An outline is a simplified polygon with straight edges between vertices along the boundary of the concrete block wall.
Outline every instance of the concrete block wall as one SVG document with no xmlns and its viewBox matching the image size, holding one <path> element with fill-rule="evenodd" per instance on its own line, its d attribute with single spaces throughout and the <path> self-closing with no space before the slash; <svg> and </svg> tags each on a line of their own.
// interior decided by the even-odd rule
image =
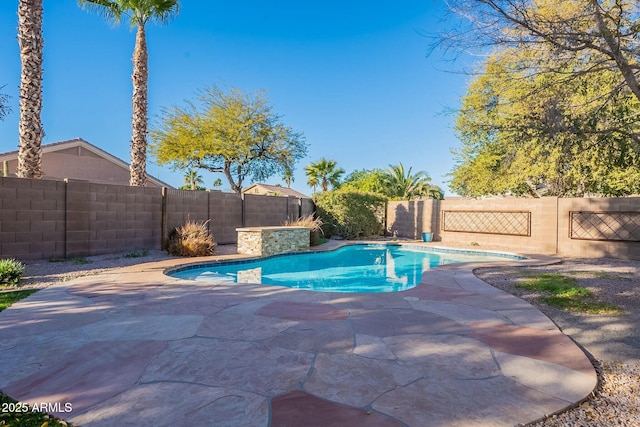
<svg viewBox="0 0 640 427">
<path fill-rule="evenodd" d="M 236 243 L 237 239 L 236 229 L 242 226 L 242 219 L 243 201 L 240 195 L 233 193 L 224 193 L 220 191 L 211 191 L 209 195 L 210 211 L 211 219 L 210 230 L 217 244 L 227 244 Z"/>
<path fill-rule="evenodd" d="M 171 189 L 167 189 L 165 194 L 166 226 L 169 231 L 176 227 L 183 225 L 188 221 L 199 222 L 207 221 L 210 217 L 209 202 L 208 192 L 204 191 L 195 191 Z"/>
<path fill-rule="evenodd" d="M 260 226 L 281 226 L 288 217 L 296 218 L 302 205 L 303 215 L 314 207 L 310 199 L 299 202 L 297 198 L 249 195 L 245 201 L 239 194 L 216 191 L 190 191 L 145 187 L 135 187 L 77 181 L 36 180 L 0 177 L 0 257 L 27 260 L 86 256 L 146 249 L 160 249 L 163 241 L 171 230 L 189 220 L 200 222 L 210 220 L 209 227 L 217 244 L 237 243 L 236 229 L 247 225 Z"/>
<path fill-rule="evenodd" d="M 161 239 L 162 192 L 160 188 L 123 186 L 70 181 L 67 185 L 66 257 L 104 254 L 134 250 L 159 248 Z"/>
<path fill-rule="evenodd" d="M 165 203 L 166 221 L 165 228 L 165 239 L 173 229 L 189 220 L 199 222 L 209 221 L 209 229 L 213 236 L 214 240 L 217 244 L 232 244 L 237 242 L 236 229 L 240 227 L 261 226 L 281 226 L 291 215 L 296 219 L 299 211 L 299 203 L 297 198 L 259 195 L 246 195 L 242 196 L 235 193 L 226 193 L 219 191 L 195 191 L 167 189 Z M 314 206 L 311 201 L 307 202 L 303 199 L 303 210 Z"/>
<path fill-rule="evenodd" d="M 299 199 L 293 196 L 287 197 L 287 206 L 286 210 L 287 214 L 287 220 L 294 221 L 298 218 L 302 216 L 301 213 L 301 204 Z"/>
<path fill-rule="evenodd" d="M 301 207 L 301 217 L 305 217 L 315 212 L 316 210 L 315 204 L 314 204 L 312 199 L 300 199 Z"/>
<path fill-rule="evenodd" d="M 282 226 L 288 218 L 289 197 L 257 195 L 244 194 L 244 227 L 263 226 Z"/>
<path fill-rule="evenodd" d="M 3 177 L 0 181 L 0 258 L 17 258 L 23 260 L 34 260 L 58 257 L 63 257 L 65 253 L 65 182 L 42 180 L 28 180 L 15 178 Z"/>
<path fill-rule="evenodd" d="M 315 210 L 311 199 L 250 195 L 241 196 L 233 193 L 165 189 L 145 188 L 72 181 L 36 180 L 0 177 L 0 257 L 28 260 L 95 255 L 141 249 L 160 249 L 164 232 L 189 220 L 210 222 L 210 229 L 217 243 L 236 243 L 236 228 L 254 226 L 279 226 L 301 210 L 304 217 Z M 422 232 L 433 232 L 435 241 L 468 245 L 475 243 L 520 252 L 557 253 L 564 256 L 587 257 L 608 257 L 640 259 L 640 241 L 611 241 L 571 238 L 570 233 L 570 212 L 600 212 L 608 223 L 636 237 L 640 231 L 640 197 L 610 199 L 604 198 L 561 199 L 550 197 L 539 199 L 506 199 L 472 200 L 459 199 L 389 202 L 387 210 L 387 231 L 397 231 L 400 237 L 419 239 Z M 522 236 L 446 231 L 442 227 L 442 214 L 448 211 L 524 211 L 530 213 L 530 235 Z M 623 224 L 613 221 L 610 214 L 624 212 L 632 219 Z"/>
</svg>

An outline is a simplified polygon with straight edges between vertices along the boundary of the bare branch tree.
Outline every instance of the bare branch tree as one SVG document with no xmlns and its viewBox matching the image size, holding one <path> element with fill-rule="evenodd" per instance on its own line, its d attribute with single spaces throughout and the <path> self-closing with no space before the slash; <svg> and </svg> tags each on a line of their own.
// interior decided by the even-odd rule
<svg viewBox="0 0 640 427">
<path fill-rule="evenodd" d="M 511 49 L 519 54 L 521 66 L 532 74 L 545 73 L 561 73 L 570 78 L 574 75 L 599 72 L 604 69 L 615 70 L 619 73 L 621 81 L 636 98 L 640 99 L 640 9 L 638 0 L 615 0 L 609 1 L 587 0 L 537 0 L 448 0 L 449 7 L 455 18 L 455 24 L 449 30 L 433 36 L 433 49 L 442 49 L 444 53 L 457 55 L 463 52 L 475 55 L 485 55 L 497 50 Z M 569 63 L 574 65 L 569 75 L 566 70 Z M 522 61 L 522 57 L 528 57 L 528 61 Z"/>
</svg>

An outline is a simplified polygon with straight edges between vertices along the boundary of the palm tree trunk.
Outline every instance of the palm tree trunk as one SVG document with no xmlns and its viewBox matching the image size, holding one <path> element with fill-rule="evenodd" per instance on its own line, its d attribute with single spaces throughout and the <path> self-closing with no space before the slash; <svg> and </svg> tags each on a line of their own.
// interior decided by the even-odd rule
<svg viewBox="0 0 640 427">
<path fill-rule="evenodd" d="M 41 178 L 41 145 L 44 131 L 41 120 L 42 100 L 43 51 L 42 20 L 43 11 L 42 0 L 20 0 L 18 8 L 18 40 L 22 65 L 21 72 L 20 97 L 19 146 L 17 176 L 23 178 Z"/>
<path fill-rule="evenodd" d="M 147 178 L 146 171 L 147 102 L 148 64 L 148 54 L 146 44 L 146 39 L 144 25 L 138 25 L 136 37 L 136 43 L 133 56 L 133 69 L 132 80 L 133 86 L 132 109 L 132 132 L 131 149 L 130 186 L 142 186 L 146 185 Z"/>
</svg>

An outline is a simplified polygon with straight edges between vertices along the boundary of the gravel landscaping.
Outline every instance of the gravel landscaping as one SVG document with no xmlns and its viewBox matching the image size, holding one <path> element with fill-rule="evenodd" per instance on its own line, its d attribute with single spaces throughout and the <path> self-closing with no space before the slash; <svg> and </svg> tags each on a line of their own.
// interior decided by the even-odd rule
<svg viewBox="0 0 640 427">
<path fill-rule="evenodd" d="M 639 391 L 640 365 L 640 268 L 640 262 L 608 259 L 564 259 L 562 263 L 541 267 L 511 268 L 482 268 L 475 271 L 476 275 L 492 285 L 526 300 L 538 308 L 556 323 L 563 332 L 573 338 L 591 357 L 600 375 L 600 385 L 594 394 L 575 408 L 535 424 L 535 426 L 640 426 L 640 395 Z M 87 275 L 100 273 L 119 267 L 173 258 L 162 251 L 146 251 L 82 258 L 60 262 L 41 262 L 28 264 L 21 288 L 41 288 Z M 619 315 L 595 315 L 569 312 L 545 305 L 538 300 L 540 295 L 521 289 L 515 286 L 532 275 L 540 273 L 558 273 L 576 278 L 578 284 L 592 291 L 597 298 L 621 308 L 624 312 Z M 216 254 L 235 254 L 235 245 L 224 245 L 216 247 Z"/>
</svg>

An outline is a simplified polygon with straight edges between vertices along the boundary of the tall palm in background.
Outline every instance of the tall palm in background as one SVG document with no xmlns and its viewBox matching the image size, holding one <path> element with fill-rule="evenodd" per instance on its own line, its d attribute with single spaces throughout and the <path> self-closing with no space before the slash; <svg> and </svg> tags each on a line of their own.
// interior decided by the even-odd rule
<svg viewBox="0 0 640 427">
<path fill-rule="evenodd" d="M 199 172 L 195 169 L 189 169 L 185 175 L 185 184 L 184 189 L 197 190 L 204 181 L 202 176 L 197 173 Z"/>
<path fill-rule="evenodd" d="M 286 184 L 289 189 L 291 187 L 291 183 L 294 181 L 293 170 L 289 167 L 288 166 L 285 170 L 285 171 L 282 178 Z"/>
<path fill-rule="evenodd" d="M 307 178 L 308 176 L 307 184 L 312 188 L 312 192 L 314 195 L 316 191 L 316 187 L 319 185 L 319 181 L 317 177 L 315 176 L 310 176 L 308 172 L 310 171 L 307 168 Z"/>
<path fill-rule="evenodd" d="M 21 66 L 20 101 L 19 136 L 19 146 L 17 176 L 23 178 L 41 178 L 41 145 L 44 134 L 41 118 L 42 102 L 43 51 L 42 20 L 43 11 L 42 0 L 20 0 L 18 6 L 18 41 L 20 50 Z"/>
<path fill-rule="evenodd" d="M 79 5 L 88 10 L 94 10 L 116 24 L 120 23 L 123 17 L 128 19 L 132 27 L 137 27 L 136 40 L 133 56 L 133 66 L 132 81 L 133 85 L 132 108 L 132 130 L 131 149 L 130 186 L 145 186 L 147 178 L 146 172 L 147 126 L 147 113 L 148 103 L 147 99 L 148 87 L 148 55 L 146 41 L 145 25 L 149 22 L 164 23 L 177 14 L 179 7 L 178 0 L 78 0 Z"/>
<path fill-rule="evenodd" d="M 423 171 L 419 171 L 412 175 L 412 167 L 405 171 L 404 167 L 401 162 L 399 165 L 390 166 L 384 170 L 384 179 L 386 187 L 386 192 L 389 197 L 402 200 L 408 200 L 423 196 L 429 196 L 429 192 L 431 188 L 431 179 L 427 173 Z"/>
<path fill-rule="evenodd" d="M 327 192 L 330 184 L 334 188 L 340 185 L 340 177 L 346 172 L 341 168 L 337 168 L 337 161 L 323 158 L 320 161 L 312 163 L 305 168 L 305 173 L 308 179 L 308 185 L 312 187 L 315 192 L 315 187 L 319 185 L 321 187 L 323 192 Z"/>
</svg>

